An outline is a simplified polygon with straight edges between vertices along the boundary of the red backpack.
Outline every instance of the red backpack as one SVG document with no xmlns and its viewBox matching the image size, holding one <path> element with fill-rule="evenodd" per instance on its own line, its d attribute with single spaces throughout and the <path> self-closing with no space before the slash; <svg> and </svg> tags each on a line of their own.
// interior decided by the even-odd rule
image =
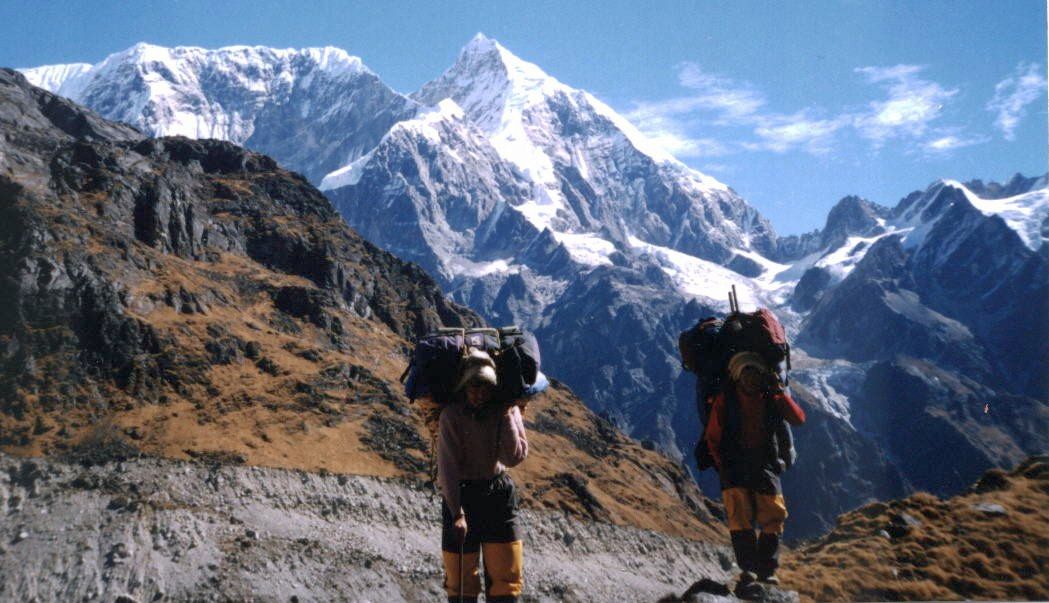
<svg viewBox="0 0 1049 603">
<path fill-rule="evenodd" d="M 719 343 L 725 351 L 725 358 L 730 358 L 736 353 L 746 351 L 759 353 L 774 372 L 779 372 L 781 363 L 786 362 L 786 370 L 790 371 L 790 347 L 783 327 L 773 313 L 765 307 L 751 313 L 744 313 L 739 310 L 738 300 L 733 286 L 730 296 L 730 313 L 725 319 L 719 334 Z M 786 375 L 780 374 L 781 379 L 786 386 Z"/>
</svg>

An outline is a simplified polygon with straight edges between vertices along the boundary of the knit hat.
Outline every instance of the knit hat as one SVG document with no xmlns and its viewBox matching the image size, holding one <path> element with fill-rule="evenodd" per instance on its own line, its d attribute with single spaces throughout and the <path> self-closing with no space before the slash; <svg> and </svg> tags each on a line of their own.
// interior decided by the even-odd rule
<svg viewBox="0 0 1049 603">
<path fill-rule="evenodd" d="M 472 382 L 479 381 L 494 386 L 497 384 L 497 377 L 495 369 L 495 363 L 491 357 L 483 350 L 471 349 L 462 363 L 461 377 L 455 389 L 458 391 L 463 389 Z"/>
<path fill-rule="evenodd" d="M 728 365 L 728 373 L 733 381 L 738 381 L 746 368 L 750 367 L 758 369 L 764 373 L 768 373 L 768 368 L 763 358 L 758 354 L 754 352 L 741 352 L 732 356 Z"/>
</svg>

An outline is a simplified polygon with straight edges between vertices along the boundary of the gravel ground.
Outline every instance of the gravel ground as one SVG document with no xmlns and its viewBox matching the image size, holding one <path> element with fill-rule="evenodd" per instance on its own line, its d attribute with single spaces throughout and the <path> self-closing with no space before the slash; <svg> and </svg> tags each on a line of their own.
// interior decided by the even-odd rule
<svg viewBox="0 0 1049 603">
<path fill-rule="evenodd" d="M 21 459 L 0 454 L 0 601 L 142 601 L 226 600 L 249 601 L 442 601 L 437 497 L 425 486 L 400 481 L 241 466 L 144 459 L 88 467 L 41 459 Z M 726 582 L 733 572 L 728 548 L 647 531 L 585 521 L 559 514 L 526 511 L 526 601 L 653 601 L 684 589 L 701 577 Z M 700 600 L 723 600 L 706 594 Z"/>
</svg>

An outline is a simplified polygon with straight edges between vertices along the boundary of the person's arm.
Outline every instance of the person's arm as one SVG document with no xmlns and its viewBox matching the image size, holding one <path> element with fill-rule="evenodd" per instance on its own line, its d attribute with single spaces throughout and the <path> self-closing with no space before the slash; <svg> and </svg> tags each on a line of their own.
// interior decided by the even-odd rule
<svg viewBox="0 0 1049 603">
<path fill-rule="evenodd" d="M 446 411 L 441 413 L 439 421 L 439 429 L 437 443 L 438 481 L 445 503 L 453 516 L 461 515 L 461 505 L 459 487 L 460 471 L 457 454 L 459 444 L 451 417 L 451 413 Z"/>
<path fill-rule="evenodd" d="M 794 400 L 790 395 L 785 392 L 777 392 L 773 398 L 780 414 L 787 422 L 793 425 L 800 425 L 805 422 L 806 416 L 804 411 Z"/>
<path fill-rule="evenodd" d="M 723 434 L 725 417 L 724 416 L 725 408 L 724 395 L 719 393 L 713 399 L 713 405 L 708 420 L 705 432 L 705 437 L 711 457 L 714 459 L 715 465 L 720 471 L 721 465 L 720 446 Z"/>
<path fill-rule="evenodd" d="M 501 431 L 498 455 L 499 462 L 508 467 L 513 467 L 519 464 L 528 456 L 528 443 L 521 413 L 517 406 L 511 406 L 501 418 L 499 427 Z"/>
</svg>

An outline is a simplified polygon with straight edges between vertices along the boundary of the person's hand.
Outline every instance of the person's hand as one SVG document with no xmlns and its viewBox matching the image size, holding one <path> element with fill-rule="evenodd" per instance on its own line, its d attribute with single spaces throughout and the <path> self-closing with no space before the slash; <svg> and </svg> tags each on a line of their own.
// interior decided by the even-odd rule
<svg viewBox="0 0 1049 603">
<path fill-rule="evenodd" d="M 460 514 L 455 520 L 454 525 L 455 534 L 457 539 L 457 543 L 461 546 L 465 541 L 468 530 L 467 522 L 464 515 Z"/>
</svg>

